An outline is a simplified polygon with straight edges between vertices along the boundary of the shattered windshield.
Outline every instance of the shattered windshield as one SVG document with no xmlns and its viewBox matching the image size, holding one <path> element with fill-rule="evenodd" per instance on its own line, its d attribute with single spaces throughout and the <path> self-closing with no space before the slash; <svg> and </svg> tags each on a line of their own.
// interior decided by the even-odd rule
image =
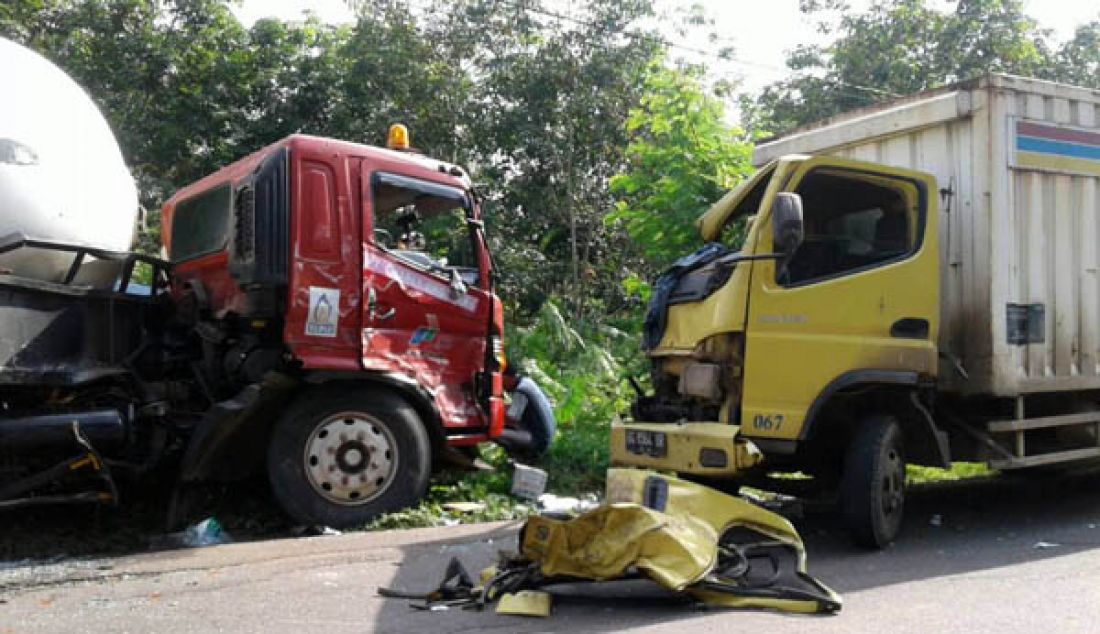
<svg viewBox="0 0 1100 634">
<path fill-rule="evenodd" d="M 730 248 L 739 249 L 746 233 L 750 217 L 756 214 L 773 175 L 776 163 L 774 162 L 761 169 L 728 193 L 699 218 L 697 226 L 704 241 L 718 241 Z"/>
<path fill-rule="evenodd" d="M 468 195 L 462 190 L 424 181 L 392 175 L 377 175 L 375 179 L 374 198 L 374 238 L 375 244 L 416 267 L 447 278 L 452 271 L 457 272 L 468 285 L 478 284 L 478 259 L 474 229 L 469 220 L 472 214 L 472 206 Z"/>
</svg>

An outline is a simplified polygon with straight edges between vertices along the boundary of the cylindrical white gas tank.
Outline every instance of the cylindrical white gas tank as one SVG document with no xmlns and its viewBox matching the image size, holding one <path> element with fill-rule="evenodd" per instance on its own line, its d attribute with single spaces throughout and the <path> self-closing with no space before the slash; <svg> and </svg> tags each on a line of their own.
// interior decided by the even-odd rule
<svg viewBox="0 0 1100 634">
<path fill-rule="evenodd" d="M 89 246 L 112 251 L 126 251 L 131 247 L 138 210 L 137 189 L 107 122 L 84 90 L 59 68 L 39 54 L 0 37 L 0 240 L 16 232 L 28 238 Z M 73 257 L 22 249 L 0 256 L 0 271 L 50 281 L 60 281 Z M 102 286 L 113 282 L 113 268 L 93 265 L 78 280 Z"/>
</svg>

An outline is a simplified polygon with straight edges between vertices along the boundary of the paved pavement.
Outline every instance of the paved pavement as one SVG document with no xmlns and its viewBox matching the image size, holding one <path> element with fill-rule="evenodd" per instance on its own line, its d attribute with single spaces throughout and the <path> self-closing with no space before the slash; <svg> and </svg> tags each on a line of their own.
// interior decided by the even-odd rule
<svg viewBox="0 0 1100 634">
<path fill-rule="evenodd" d="M 863 552 L 849 546 L 834 517 L 815 516 L 796 522 L 808 544 L 810 571 L 843 594 L 845 605 L 839 616 L 812 617 L 763 612 L 699 610 L 641 582 L 566 587 L 556 591 L 553 614 L 548 620 L 463 611 L 423 612 L 410 609 L 407 601 L 379 598 L 378 586 L 424 591 L 436 583 L 450 557 L 458 556 L 472 572 L 491 562 L 499 548 L 513 548 L 516 524 L 493 524 L 257 542 L 0 570 L 0 634 L 19 632 L 378 632 L 551 631 L 600 632 L 626 630 L 701 633 L 727 631 L 808 632 L 1096 632 L 1100 631 L 1100 476 L 1036 482 L 999 478 L 990 481 L 919 490 L 912 496 L 905 533 L 900 543 L 882 552 Z"/>
</svg>

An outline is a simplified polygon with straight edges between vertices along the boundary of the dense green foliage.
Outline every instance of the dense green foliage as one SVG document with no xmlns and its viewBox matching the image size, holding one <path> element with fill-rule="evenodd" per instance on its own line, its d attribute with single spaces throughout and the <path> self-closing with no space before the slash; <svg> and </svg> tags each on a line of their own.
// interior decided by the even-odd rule
<svg viewBox="0 0 1100 634">
<path fill-rule="evenodd" d="M 724 103 L 715 96 L 707 94 L 701 84 L 704 68 L 657 68 L 648 73 L 640 106 L 631 110 L 626 124 L 632 138 L 626 150 L 630 167 L 610 180 L 611 191 L 618 199 L 614 210 L 606 218 L 611 226 L 622 224 L 635 245 L 644 245 L 642 271 L 649 262 L 666 265 L 691 250 L 698 239 L 693 224 L 695 219 L 726 192 L 751 173 L 751 144 L 741 139 L 742 132 L 724 123 Z"/>
<path fill-rule="evenodd" d="M 829 46 L 801 46 L 790 54 L 788 64 L 793 76 L 768 87 L 761 94 L 744 102 L 755 126 L 776 132 L 897 96 L 913 93 L 992 72 L 1003 72 L 1100 88 L 1100 20 L 1079 26 L 1073 39 L 1060 46 L 1024 12 L 1022 0 L 955 0 L 953 11 L 941 12 L 935 8 L 942 3 L 925 0 L 879 0 L 863 13 L 848 12 L 844 0 L 801 0 L 802 11 L 820 20 L 821 28 L 837 36 Z"/>
<path fill-rule="evenodd" d="M 654 30 L 654 0 L 590 0 L 571 4 L 569 16 L 558 14 L 559 3 L 539 0 L 353 1 L 359 16 L 356 23 L 334 27 L 311 18 L 291 23 L 267 19 L 246 27 L 238 22 L 226 0 L 8 0 L 0 4 L 0 34 L 39 50 L 74 76 L 100 104 L 119 139 L 150 213 L 142 248 L 157 249 L 157 207 L 173 190 L 290 133 L 303 132 L 380 145 L 390 122 L 406 122 L 418 150 L 469 167 L 484 197 L 490 242 L 501 276 L 500 293 L 507 305 L 509 358 L 542 384 L 556 403 L 560 433 L 547 461 L 555 491 L 590 490 L 598 485 L 607 461 L 606 424 L 626 410 L 633 395 L 626 376 L 645 383 L 646 367 L 636 339 L 650 279 L 696 243 L 692 222 L 709 205 L 750 173 L 751 136 L 995 70 L 1100 86 L 1100 20 L 1081 26 L 1072 40 L 1058 45 L 1022 11 L 1020 0 L 960 0 L 944 13 L 930 0 L 881 0 L 861 14 L 843 10 L 843 0 L 802 0 L 802 7 L 836 36 L 830 45 L 801 47 L 790 55 L 791 77 L 741 101 L 742 122 L 752 135 L 729 123 L 728 86 L 709 84 L 707 68 L 675 61 L 676 50 Z M 482 475 L 433 492 L 427 508 L 458 497 L 504 493 L 506 478 Z M 710 24 L 697 10 L 689 13 L 680 35 L 691 38 Z"/>
</svg>

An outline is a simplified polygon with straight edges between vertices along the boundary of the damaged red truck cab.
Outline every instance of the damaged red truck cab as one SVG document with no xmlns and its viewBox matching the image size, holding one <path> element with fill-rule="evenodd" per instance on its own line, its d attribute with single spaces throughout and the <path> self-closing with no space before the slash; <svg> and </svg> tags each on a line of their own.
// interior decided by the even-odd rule
<svg viewBox="0 0 1100 634">
<path fill-rule="evenodd" d="M 493 273 L 477 196 L 462 168 L 417 154 L 304 135 L 289 136 L 180 190 L 162 208 L 162 244 L 172 266 L 172 295 L 179 312 L 192 321 L 203 346 L 214 350 L 204 361 L 206 383 L 228 394 L 253 383 L 281 395 L 268 438 L 267 465 L 274 493 L 291 516 L 303 522 L 348 526 L 413 503 L 425 491 L 431 461 L 449 448 L 469 446 L 500 436 L 506 423 L 501 381 L 504 369 L 502 305 L 493 292 Z M 272 375 L 294 384 L 289 390 L 271 389 Z M 200 447 L 189 453 L 206 456 L 211 450 Z"/>
</svg>

